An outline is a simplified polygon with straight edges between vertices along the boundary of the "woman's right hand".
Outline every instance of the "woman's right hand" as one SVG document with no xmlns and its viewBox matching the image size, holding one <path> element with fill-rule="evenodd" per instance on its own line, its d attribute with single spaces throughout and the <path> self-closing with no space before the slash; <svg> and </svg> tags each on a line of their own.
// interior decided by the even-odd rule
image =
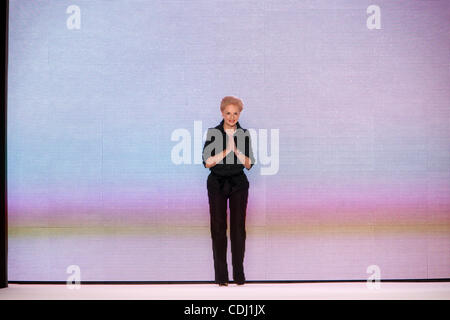
<svg viewBox="0 0 450 320">
<path fill-rule="evenodd" d="M 214 156 L 209 157 L 206 161 L 206 167 L 209 168 L 214 166 L 224 158 L 227 156 L 226 150 L 224 150 L 218 154 Z"/>
<path fill-rule="evenodd" d="M 226 155 L 228 155 L 228 153 L 232 152 L 235 148 L 235 146 L 233 134 L 229 134 L 227 133 L 228 142 L 227 143 L 226 151 Z"/>
<path fill-rule="evenodd" d="M 229 153 L 234 151 L 236 147 L 235 146 L 234 140 L 233 133 L 228 134 L 227 132 L 228 139 L 227 146 L 225 150 L 224 150 L 220 153 L 214 156 L 212 156 L 206 160 L 206 167 L 209 168 L 214 166 L 229 154 Z"/>
</svg>

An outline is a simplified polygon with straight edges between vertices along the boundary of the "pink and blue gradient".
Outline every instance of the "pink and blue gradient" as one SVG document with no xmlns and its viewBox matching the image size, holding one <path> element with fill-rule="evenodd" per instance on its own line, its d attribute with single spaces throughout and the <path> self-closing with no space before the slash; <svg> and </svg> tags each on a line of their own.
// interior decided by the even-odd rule
<svg viewBox="0 0 450 320">
<path fill-rule="evenodd" d="M 366 8 L 375 2 L 358 0 L 286 1 L 151 1 L 80 2 L 81 30 L 66 29 L 66 2 L 10 1 L 8 97 L 8 142 L 9 281 L 66 281 L 68 265 L 79 265 L 83 280 L 177 281 L 214 280 L 206 183 L 208 170 L 194 160 L 195 144 L 194 121 L 202 121 L 202 132 L 220 122 L 219 102 L 223 96 L 233 94 L 245 100 L 240 124 L 248 129 L 279 129 L 279 171 L 274 175 L 262 175 L 259 161 L 247 174 L 250 184 L 247 218 L 246 274 L 247 280 L 337 280 L 368 279 L 367 266 L 379 265 L 382 279 L 419 279 L 450 278 L 450 78 L 449 59 L 450 3 L 446 1 L 376 1 L 381 10 L 381 30 L 368 30 Z M 191 133 L 191 164 L 174 165 L 171 160 L 173 130 L 185 128 Z"/>
</svg>

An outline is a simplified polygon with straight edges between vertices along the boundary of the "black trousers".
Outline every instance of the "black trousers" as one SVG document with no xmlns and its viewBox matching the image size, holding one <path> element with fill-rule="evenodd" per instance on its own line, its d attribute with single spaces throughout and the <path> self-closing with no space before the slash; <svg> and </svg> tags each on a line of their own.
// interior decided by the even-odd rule
<svg viewBox="0 0 450 320">
<path fill-rule="evenodd" d="M 245 277 L 243 264 L 244 260 L 246 234 L 245 225 L 246 213 L 248 197 L 248 185 L 247 185 L 236 190 L 230 186 L 230 182 L 226 179 L 222 189 L 218 190 L 212 188 L 208 188 L 208 193 L 210 212 L 210 226 L 212 242 L 215 276 L 215 283 L 229 282 L 227 259 L 227 200 L 229 200 L 230 218 L 230 234 L 233 272 L 233 281 L 245 281 Z"/>
</svg>

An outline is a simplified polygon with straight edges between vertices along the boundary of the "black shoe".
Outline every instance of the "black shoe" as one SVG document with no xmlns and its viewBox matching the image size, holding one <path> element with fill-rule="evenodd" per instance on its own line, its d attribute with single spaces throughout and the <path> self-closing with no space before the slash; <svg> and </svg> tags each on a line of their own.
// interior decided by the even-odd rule
<svg viewBox="0 0 450 320">
<path fill-rule="evenodd" d="M 244 285 L 245 283 L 245 281 L 241 280 L 243 281 L 236 281 L 236 284 L 240 286 Z"/>
<path fill-rule="evenodd" d="M 228 283 L 226 282 L 222 282 L 217 284 L 220 286 L 228 286 Z"/>
</svg>

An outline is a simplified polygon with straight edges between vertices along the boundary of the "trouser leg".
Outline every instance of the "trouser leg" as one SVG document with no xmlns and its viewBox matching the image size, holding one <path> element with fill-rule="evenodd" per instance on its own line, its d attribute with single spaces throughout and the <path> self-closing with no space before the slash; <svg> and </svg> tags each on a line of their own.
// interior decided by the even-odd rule
<svg viewBox="0 0 450 320">
<path fill-rule="evenodd" d="M 244 188 L 244 189 L 233 192 L 230 196 L 230 234 L 232 258 L 233 272 L 233 279 L 236 281 L 245 281 L 245 277 L 243 263 L 244 259 L 246 235 L 245 224 L 248 195 L 248 188 Z"/>
<path fill-rule="evenodd" d="M 222 192 L 212 192 L 208 190 L 209 203 L 210 209 L 210 228 L 212 240 L 213 257 L 214 261 L 215 279 L 215 283 L 225 282 L 229 282 L 227 263 L 227 237 L 226 233 L 227 227 L 227 198 Z"/>
</svg>

